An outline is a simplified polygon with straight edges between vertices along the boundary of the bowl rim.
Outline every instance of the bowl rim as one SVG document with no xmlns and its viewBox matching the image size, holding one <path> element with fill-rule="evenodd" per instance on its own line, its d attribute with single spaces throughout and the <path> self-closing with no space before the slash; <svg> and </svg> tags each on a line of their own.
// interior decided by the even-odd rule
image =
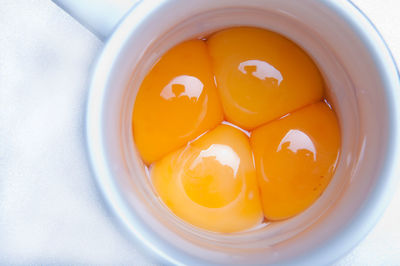
<svg viewBox="0 0 400 266">
<path fill-rule="evenodd" d="M 341 16 L 343 20 L 359 34 L 361 39 L 379 68 L 379 74 L 383 82 L 390 116 L 387 158 L 383 166 L 380 177 L 355 218 L 342 231 L 319 248 L 308 253 L 302 257 L 296 259 L 296 263 L 303 263 L 322 262 L 329 263 L 335 261 L 349 252 L 367 235 L 377 222 L 388 205 L 395 191 L 398 180 L 400 161 L 400 88 L 399 73 L 394 58 L 382 36 L 374 25 L 362 11 L 351 1 L 322 0 L 321 3 Z M 127 210 L 122 198 L 113 184 L 113 176 L 108 167 L 102 132 L 103 125 L 102 120 L 102 96 L 107 89 L 108 78 L 120 52 L 127 43 L 133 27 L 159 7 L 168 2 L 168 0 L 163 0 L 155 4 L 150 1 L 141 1 L 124 17 L 106 43 L 94 67 L 87 97 L 85 123 L 86 149 L 94 179 L 106 207 L 113 215 L 115 219 L 122 223 L 124 228 L 131 233 L 150 250 L 160 258 L 174 264 L 194 262 L 194 258 L 182 253 L 164 242 L 137 218 L 134 222 L 126 217 Z"/>
</svg>

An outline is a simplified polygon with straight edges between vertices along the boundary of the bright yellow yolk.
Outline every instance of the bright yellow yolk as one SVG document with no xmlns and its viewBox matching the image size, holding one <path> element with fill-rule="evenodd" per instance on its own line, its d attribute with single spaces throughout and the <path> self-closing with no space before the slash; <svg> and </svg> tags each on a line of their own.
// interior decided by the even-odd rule
<svg viewBox="0 0 400 266">
<path fill-rule="evenodd" d="M 312 204 L 322 193 L 328 184 L 334 172 L 339 152 L 340 140 L 340 131 L 335 114 L 325 103 L 321 102 L 309 106 L 263 126 L 253 131 L 251 137 L 251 145 L 254 151 L 258 180 L 260 188 L 264 214 L 267 219 L 274 220 L 284 219 L 300 213 Z"/>
<path fill-rule="evenodd" d="M 222 125 L 207 133 L 184 148 L 168 155 L 161 160 L 153 164 L 150 171 L 154 186 L 163 201 L 177 216 L 190 223 L 201 228 L 218 232 L 233 232 L 248 229 L 261 223 L 263 218 L 256 177 L 249 140 L 245 134 L 232 126 Z"/>
<path fill-rule="evenodd" d="M 231 122 L 246 129 L 252 129 L 287 113 L 309 104 L 319 101 L 323 94 L 323 80 L 316 66 L 311 59 L 301 48 L 291 41 L 276 33 L 258 28 L 239 27 L 225 30 L 213 34 L 207 41 L 208 46 L 213 63 L 214 74 L 216 75 L 217 85 L 226 117 Z"/>
<path fill-rule="evenodd" d="M 170 50 L 158 61 L 144 80 L 137 95 L 133 112 L 133 134 L 139 152 L 146 164 L 150 164 L 170 152 L 182 146 L 202 133 L 218 125 L 224 119 L 214 82 L 214 78 L 211 68 L 211 64 L 205 43 L 200 40 L 193 40 L 179 44 Z"/>
</svg>

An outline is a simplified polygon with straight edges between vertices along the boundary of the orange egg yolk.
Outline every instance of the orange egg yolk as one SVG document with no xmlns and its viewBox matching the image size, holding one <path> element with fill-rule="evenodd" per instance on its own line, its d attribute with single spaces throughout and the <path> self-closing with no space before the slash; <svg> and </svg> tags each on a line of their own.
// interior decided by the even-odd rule
<svg viewBox="0 0 400 266">
<path fill-rule="evenodd" d="M 158 61 L 145 78 L 138 92 L 133 112 L 133 135 L 140 154 L 144 161 L 149 164 L 161 158 L 168 153 L 184 145 L 204 132 L 218 125 L 223 120 L 223 115 L 215 85 L 212 71 L 210 58 L 208 54 L 206 44 L 200 40 L 193 40 L 179 44 L 170 50 Z"/>
<path fill-rule="evenodd" d="M 139 89 L 133 111 L 133 136 L 138 150 L 145 164 L 150 165 L 150 174 L 154 187 L 164 204 L 178 217 L 197 227 L 217 232 L 227 233 L 245 230 L 261 224 L 264 218 L 270 221 L 286 219 L 300 213 L 312 205 L 325 189 L 333 176 L 339 154 L 340 132 L 335 113 L 323 98 L 324 84 L 321 74 L 311 58 L 297 45 L 279 34 L 258 28 L 238 27 L 217 32 L 205 40 L 192 40 L 179 44 L 164 54 L 147 75 Z"/>
<path fill-rule="evenodd" d="M 238 129 L 228 125 L 220 125 L 185 147 L 168 155 L 161 160 L 152 165 L 150 172 L 153 183 L 158 193 L 164 202 L 177 216 L 194 225 L 205 229 L 220 232 L 233 232 L 247 229 L 262 223 L 263 216 L 253 160 L 248 136 Z"/>
<path fill-rule="evenodd" d="M 273 32 L 256 28 L 240 27 L 224 30 L 213 34 L 207 41 L 208 48 L 212 59 L 214 73 L 216 77 L 218 90 L 221 98 L 224 111 L 227 119 L 231 122 L 246 129 L 252 129 L 265 123 L 306 105 L 321 100 L 323 93 L 323 80 L 318 69 L 309 56 L 297 45 L 283 36 Z"/>
<path fill-rule="evenodd" d="M 270 220 L 278 220 L 288 218 L 301 212 L 311 205 L 322 193 L 331 179 L 338 159 L 340 142 L 340 132 L 335 114 L 326 103 L 320 102 L 304 108 L 254 130 L 251 135 L 251 144 L 254 154 L 259 186 L 261 190 L 261 198 L 265 217 Z"/>
</svg>

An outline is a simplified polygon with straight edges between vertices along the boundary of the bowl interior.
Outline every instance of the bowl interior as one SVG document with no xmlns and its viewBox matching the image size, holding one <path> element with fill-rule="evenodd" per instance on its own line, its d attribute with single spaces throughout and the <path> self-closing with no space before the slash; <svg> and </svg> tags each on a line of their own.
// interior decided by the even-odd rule
<svg viewBox="0 0 400 266">
<path fill-rule="evenodd" d="M 213 3 L 182 1 L 165 1 L 158 6 L 140 5 L 128 16 L 107 45 L 104 52 L 115 50 L 113 58 L 102 58 L 99 63 L 107 74 L 97 80 L 89 97 L 88 122 L 88 138 L 102 146 L 94 153 L 95 169 L 98 183 L 112 209 L 128 230 L 164 257 L 173 262 L 203 261 L 210 263 L 274 263 L 312 257 L 311 253 L 323 248 L 352 221 L 356 219 L 377 181 L 385 159 L 389 137 L 389 111 L 383 82 L 376 59 L 355 25 L 351 25 L 337 7 L 324 1 L 272 1 L 223 1 Z M 306 211 L 288 220 L 269 224 L 243 232 L 232 234 L 219 234 L 195 228 L 176 217 L 165 207 L 154 191 L 143 164 L 138 156 L 132 136 L 131 119 L 136 94 L 143 78 L 160 56 L 173 46 L 185 40 L 206 36 L 213 32 L 235 26 L 255 26 L 278 32 L 300 45 L 314 60 L 323 74 L 327 87 L 327 97 L 337 114 L 340 123 L 342 138 L 341 154 L 334 177 L 322 196 Z M 344 252 L 345 247 L 325 257 L 314 255 L 314 262 L 328 263 Z M 124 42 L 112 40 L 124 36 Z"/>
</svg>

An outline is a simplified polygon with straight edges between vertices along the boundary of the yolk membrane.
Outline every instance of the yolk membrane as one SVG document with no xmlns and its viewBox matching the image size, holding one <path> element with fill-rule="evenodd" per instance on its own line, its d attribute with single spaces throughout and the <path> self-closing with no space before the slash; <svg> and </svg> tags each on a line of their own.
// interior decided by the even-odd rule
<svg viewBox="0 0 400 266">
<path fill-rule="evenodd" d="M 185 147 L 168 155 L 161 160 L 153 164 L 150 170 L 152 180 L 156 190 L 164 202 L 176 215 L 194 225 L 206 229 L 218 232 L 233 232 L 248 229 L 261 223 L 263 216 L 251 150 L 248 136 L 239 130 L 229 125 L 221 125 L 207 133 Z"/>
<path fill-rule="evenodd" d="M 258 181 L 261 191 L 261 198 L 265 217 L 270 220 L 277 220 L 289 218 L 305 210 L 319 197 L 331 180 L 338 159 L 340 143 L 340 131 L 335 114 L 326 103 L 320 102 L 304 108 L 254 130 L 251 135 L 251 145 L 254 152 Z"/>
<path fill-rule="evenodd" d="M 133 112 L 133 135 L 140 154 L 146 164 L 150 164 L 182 146 L 202 133 L 217 126 L 222 120 L 223 116 L 214 81 L 210 60 L 205 43 L 200 40 L 193 40 L 179 44 L 170 50 L 158 61 L 145 78 L 138 92 Z"/>
<path fill-rule="evenodd" d="M 207 41 L 208 48 L 212 59 L 213 68 L 217 82 L 217 86 L 227 120 L 245 129 L 249 130 L 304 106 L 321 100 L 324 88 L 322 76 L 310 57 L 298 46 L 288 39 L 276 33 L 258 28 L 240 27 L 220 31 L 212 35 Z"/>
</svg>

